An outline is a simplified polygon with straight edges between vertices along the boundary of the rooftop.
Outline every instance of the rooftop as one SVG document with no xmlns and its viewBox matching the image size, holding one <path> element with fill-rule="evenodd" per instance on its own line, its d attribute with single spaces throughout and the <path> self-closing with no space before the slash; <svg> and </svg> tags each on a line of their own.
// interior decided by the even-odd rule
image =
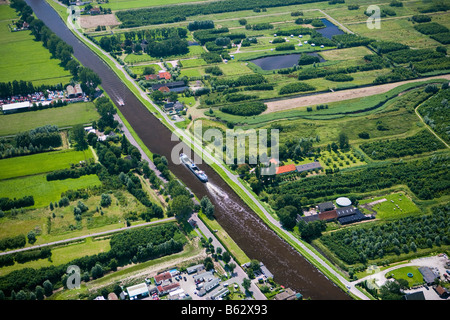
<svg viewBox="0 0 450 320">
<path fill-rule="evenodd" d="M 282 166 L 278 167 L 276 171 L 276 174 L 282 174 L 290 172 L 296 171 L 296 166 L 293 164 L 289 164 L 291 165 Z"/>
<path fill-rule="evenodd" d="M 316 161 L 314 162 L 305 164 L 296 166 L 296 170 L 299 172 L 309 171 L 312 170 L 317 169 L 321 169 L 322 167 L 320 163 L 321 162 Z"/>
</svg>

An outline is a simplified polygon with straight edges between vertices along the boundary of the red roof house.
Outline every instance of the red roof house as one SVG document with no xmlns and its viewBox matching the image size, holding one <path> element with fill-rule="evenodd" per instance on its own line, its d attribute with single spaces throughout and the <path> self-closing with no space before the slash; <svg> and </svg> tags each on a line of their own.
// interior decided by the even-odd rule
<svg viewBox="0 0 450 320">
<path fill-rule="evenodd" d="M 170 80 L 171 78 L 171 74 L 168 72 L 161 71 L 158 75 L 159 79 L 163 79 Z"/>
<path fill-rule="evenodd" d="M 282 166 L 278 167 L 276 172 L 277 176 L 279 174 L 283 174 L 296 171 L 296 166 L 293 164 L 289 164 L 291 165 Z"/>
<path fill-rule="evenodd" d="M 158 89 L 158 90 L 164 93 L 165 92 L 170 92 L 170 89 L 166 86 L 164 86 Z"/>
</svg>

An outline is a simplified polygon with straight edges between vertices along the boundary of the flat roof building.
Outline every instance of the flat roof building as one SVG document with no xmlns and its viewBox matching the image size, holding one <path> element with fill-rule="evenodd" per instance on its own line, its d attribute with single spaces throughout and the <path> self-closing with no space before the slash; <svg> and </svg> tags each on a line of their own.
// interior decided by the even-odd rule
<svg viewBox="0 0 450 320">
<path fill-rule="evenodd" d="M 141 299 L 149 296 L 149 293 L 148 288 L 146 283 L 143 283 L 133 286 L 127 288 L 127 290 L 130 300 L 132 300 Z"/>
<path fill-rule="evenodd" d="M 297 173 L 298 172 L 303 172 L 310 171 L 318 169 L 318 170 L 322 169 L 320 162 L 316 161 L 314 162 L 305 164 L 296 166 Z"/>
<path fill-rule="evenodd" d="M 317 209 L 318 207 L 319 212 L 330 211 L 335 209 L 334 204 L 331 202 L 326 202 L 318 204 Z"/>
<path fill-rule="evenodd" d="M 191 274 L 199 271 L 204 270 L 204 265 L 202 264 L 197 264 L 199 265 L 195 265 L 187 268 L 186 270 L 188 274 Z"/>
<path fill-rule="evenodd" d="M 13 113 L 21 109 L 24 109 L 29 108 L 33 105 L 28 101 L 24 101 L 26 102 L 21 102 L 8 104 L 4 104 L 2 107 L 2 110 L 4 114 L 11 113 Z"/>
</svg>

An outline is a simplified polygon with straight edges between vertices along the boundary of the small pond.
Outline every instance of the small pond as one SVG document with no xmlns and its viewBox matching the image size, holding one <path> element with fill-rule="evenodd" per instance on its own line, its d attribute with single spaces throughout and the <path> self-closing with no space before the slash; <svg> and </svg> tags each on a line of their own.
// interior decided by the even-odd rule
<svg viewBox="0 0 450 320">
<path fill-rule="evenodd" d="M 324 18 L 320 20 L 325 24 L 326 27 L 317 29 L 315 30 L 317 31 L 323 35 L 325 37 L 329 39 L 331 39 L 333 35 L 345 34 L 343 33 L 346 33 L 341 30 L 335 25 L 328 20 Z"/>
<path fill-rule="evenodd" d="M 301 54 L 290 54 L 286 55 L 277 55 L 264 57 L 256 59 L 250 61 L 264 70 L 274 70 L 286 68 L 290 68 L 297 64 L 300 58 Z M 320 60 L 320 62 L 326 62 L 321 56 L 316 53 L 306 53 L 312 56 L 317 56 Z"/>
</svg>

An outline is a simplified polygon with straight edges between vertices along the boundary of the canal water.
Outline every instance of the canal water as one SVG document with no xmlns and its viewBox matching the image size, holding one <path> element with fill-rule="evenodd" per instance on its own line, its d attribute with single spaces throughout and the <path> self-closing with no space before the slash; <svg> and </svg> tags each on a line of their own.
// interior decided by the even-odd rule
<svg viewBox="0 0 450 320">
<path fill-rule="evenodd" d="M 122 98 L 126 106 L 119 107 L 121 112 L 139 136 L 145 145 L 154 153 L 165 155 L 169 161 L 169 169 L 180 179 L 200 198 L 206 195 L 210 197 L 216 208 L 215 214 L 219 223 L 251 259 L 256 259 L 263 262 L 274 275 L 274 280 L 301 293 L 306 298 L 310 298 L 314 300 L 346 300 L 351 298 L 328 279 L 295 250 L 272 231 L 261 220 L 211 168 L 205 164 L 199 165 L 200 169 L 204 170 L 209 178 L 209 182 L 205 184 L 200 182 L 185 166 L 172 163 L 171 158 L 171 151 L 179 142 L 171 140 L 171 131 L 155 118 L 102 60 L 73 35 L 56 13 L 44 0 L 26 0 L 37 16 L 41 20 L 61 38 L 74 48 L 74 55 L 83 65 L 92 69 L 101 77 L 103 89 L 116 101 Z"/>
<path fill-rule="evenodd" d="M 325 25 L 327 27 L 317 29 L 315 29 L 325 37 L 329 39 L 331 39 L 333 35 L 338 35 L 346 33 L 341 30 L 335 25 L 327 19 L 323 18 L 321 20 Z"/>
<path fill-rule="evenodd" d="M 286 68 L 290 68 L 297 65 L 300 58 L 302 54 L 289 54 L 285 55 L 276 55 L 264 57 L 256 59 L 250 61 L 264 70 L 276 70 Z M 314 52 L 315 53 L 305 53 L 309 55 L 317 57 L 320 59 L 320 62 L 325 62 L 326 60 L 322 58 L 319 54 Z"/>
</svg>

